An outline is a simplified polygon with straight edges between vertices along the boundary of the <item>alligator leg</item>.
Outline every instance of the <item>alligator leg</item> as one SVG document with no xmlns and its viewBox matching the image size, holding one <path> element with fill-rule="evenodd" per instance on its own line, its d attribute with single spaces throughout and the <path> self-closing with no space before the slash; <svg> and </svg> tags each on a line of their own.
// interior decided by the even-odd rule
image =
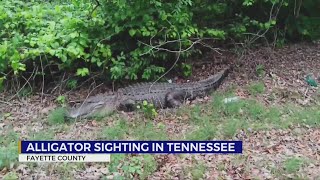
<svg viewBox="0 0 320 180">
<path fill-rule="evenodd" d="M 185 91 L 172 91 L 166 94 L 166 100 L 167 106 L 172 108 L 181 106 L 183 103 L 186 98 L 187 100 L 186 93 Z"/>
<path fill-rule="evenodd" d="M 125 100 L 121 102 L 120 102 L 118 110 L 122 110 L 126 112 L 134 111 L 136 108 L 136 104 L 134 100 L 130 99 L 127 99 Z"/>
</svg>

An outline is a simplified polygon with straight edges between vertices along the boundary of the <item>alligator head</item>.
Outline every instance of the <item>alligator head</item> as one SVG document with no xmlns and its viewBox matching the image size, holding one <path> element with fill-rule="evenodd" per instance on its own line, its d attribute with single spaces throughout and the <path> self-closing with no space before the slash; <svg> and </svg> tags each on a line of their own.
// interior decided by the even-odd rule
<svg viewBox="0 0 320 180">
<path fill-rule="evenodd" d="M 104 115 L 109 113 L 115 110 L 116 109 L 116 105 L 115 100 L 116 102 L 116 96 L 112 95 L 112 96 L 99 95 L 94 97 L 89 98 L 82 103 L 78 106 L 74 108 L 70 108 L 68 111 L 67 116 L 72 118 L 87 117 L 91 117 L 95 115 Z"/>
</svg>

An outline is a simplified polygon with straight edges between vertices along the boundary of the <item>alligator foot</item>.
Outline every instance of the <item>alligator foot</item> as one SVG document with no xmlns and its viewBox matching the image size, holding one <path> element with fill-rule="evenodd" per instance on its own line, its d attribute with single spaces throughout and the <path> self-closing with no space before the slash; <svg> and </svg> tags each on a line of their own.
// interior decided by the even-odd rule
<svg viewBox="0 0 320 180">
<path fill-rule="evenodd" d="M 118 111 L 119 110 L 121 110 L 126 112 L 130 112 L 135 110 L 136 109 L 136 105 L 135 101 L 131 99 L 129 99 L 122 101 L 119 105 Z"/>
<path fill-rule="evenodd" d="M 180 107 L 183 103 L 186 98 L 186 92 L 182 91 L 173 91 L 166 94 L 166 104 L 167 102 L 166 106 L 170 108 L 173 108 Z"/>
</svg>

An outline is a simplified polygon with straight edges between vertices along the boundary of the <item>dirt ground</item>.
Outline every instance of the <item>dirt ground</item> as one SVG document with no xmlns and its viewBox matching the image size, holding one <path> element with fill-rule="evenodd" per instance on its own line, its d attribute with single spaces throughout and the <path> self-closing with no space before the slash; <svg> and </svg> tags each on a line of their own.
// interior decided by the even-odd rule
<svg viewBox="0 0 320 180">
<path fill-rule="evenodd" d="M 197 179 L 196 173 L 191 170 L 196 165 L 194 158 L 198 162 L 202 162 L 207 167 L 201 179 L 320 179 L 320 126 L 311 127 L 297 124 L 286 129 L 277 129 L 253 131 L 239 131 L 233 139 L 244 140 L 244 153 L 240 155 L 185 155 L 181 156 L 171 155 L 156 155 L 157 169 L 148 179 Z M 235 55 L 226 51 L 219 55 L 213 52 L 205 55 L 198 63 L 194 63 L 193 76 L 188 79 L 174 78 L 175 82 L 196 81 L 214 73 L 228 65 L 232 65 L 232 72 L 218 90 L 222 92 L 231 87 L 235 88 L 238 96 L 243 98 L 254 97 L 244 89 L 253 82 L 262 81 L 266 87 L 266 91 L 260 95 L 254 96 L 258 101 L 268 106 L 290 103 L 303 107 L 319 106 L 320 100 L 320 87 L 311 87 L 306 81 L 306 76 L 310 74 L 316 80 L 320 83 L 320 44 L 293 44 L 277 49 L 263 47 L 247 51 L 241 55 Z M 40 133 L 51 127 L 44 118 L 58 105 L 55 99 L 60 94 L 56 92 L 52 94 L 36 94 L 26 97 L 15 97 L 11 94 L 4 93 L 0 94 L 0 111 L 2 115 L 0 119 L 0 134 L 5 136 L 9 128 L 19 135 L 19 139 L 30 139 L 30 132 Z M 58 174 L 62 172 L 60 165 L 54 164 L 41 164 L 31 169 L 29 165 L 17 163 L 10 168 L 0 169 L 0 178 L 13 171 L 20 179 L 60 179 L 64 177 L 68 179 L 99 179 L 103 177 L 113 179 L 115 174 L 110 174 L 106 164 L 85 164 L 80 169 L 78 166 L 72 167 L 68 174 Z M 68 127 L 66 132 L 63 128 L 54 131 L 53 139 L 95 139 L 103 126 L 108 126 L 111 122 L 98 122 L 94 120 L 76 121 Z M 91 87 L 84 87 L 79 90 L 69 92 L 65 91 L 59 93 L 68 96 L 69 102 L 85 98 L 92 89 Z M 174 133 L 185 128 L 180 123 L 175 125 L 175 120 L 164 119 L 160 116 L 155 121 L 162 122 L 168 127 L 172 125 Z M 282 166 L 290 167 L 290 162 L 293 167 L 296 162 L 304 164 L 293 173 L 284 170 Z M 95 94 L 111 87 L 101 86 L 92 93 Z M 317 119 L 320 124 L 320 114 Z M 177 118 L 173 114 L 170 118 Z M 276 88 L 278 93 L 274 93 Z M 286 157 L 291 157 L 291 161 Z M 129 117 L 132 115 L 125 114 Z"/>
</svg>

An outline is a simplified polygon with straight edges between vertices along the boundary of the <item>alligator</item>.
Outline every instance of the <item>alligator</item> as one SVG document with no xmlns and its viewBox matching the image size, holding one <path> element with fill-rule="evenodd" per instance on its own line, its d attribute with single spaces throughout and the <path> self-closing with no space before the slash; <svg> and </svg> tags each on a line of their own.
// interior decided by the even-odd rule
<svg viewBox="0 0 320 180">
<path fill-rule="evenodd" d="M 69 109 L 67 116 L 73 118 L 83 117 L 87 117 L 92 116 L 97 113 L 107 113 L 112 112 L 116 110 L 129 111 L 133 111 L 138 105 L 144 101 L 146 101 L 153 104 L 155 108 L 173 108 L 181 106 L 186 100 L 192 100 L 198 97 L 202 97 L 208 95 L 212 91 L 218 88 L 222 82 L 224 78 L 228 75 L 230 68 L 228 67 L 214 75 L 209 76 L 208 78 L 197 82 L 191 82 L 179 84 L 173 83 L 140 83 L 123 88 L 118 89 L 115 93 L 108 95 L 104 94 L 100 94 L 95 96 L 90 97 L 82 103 L 78 107 Z"/>
</svg>

